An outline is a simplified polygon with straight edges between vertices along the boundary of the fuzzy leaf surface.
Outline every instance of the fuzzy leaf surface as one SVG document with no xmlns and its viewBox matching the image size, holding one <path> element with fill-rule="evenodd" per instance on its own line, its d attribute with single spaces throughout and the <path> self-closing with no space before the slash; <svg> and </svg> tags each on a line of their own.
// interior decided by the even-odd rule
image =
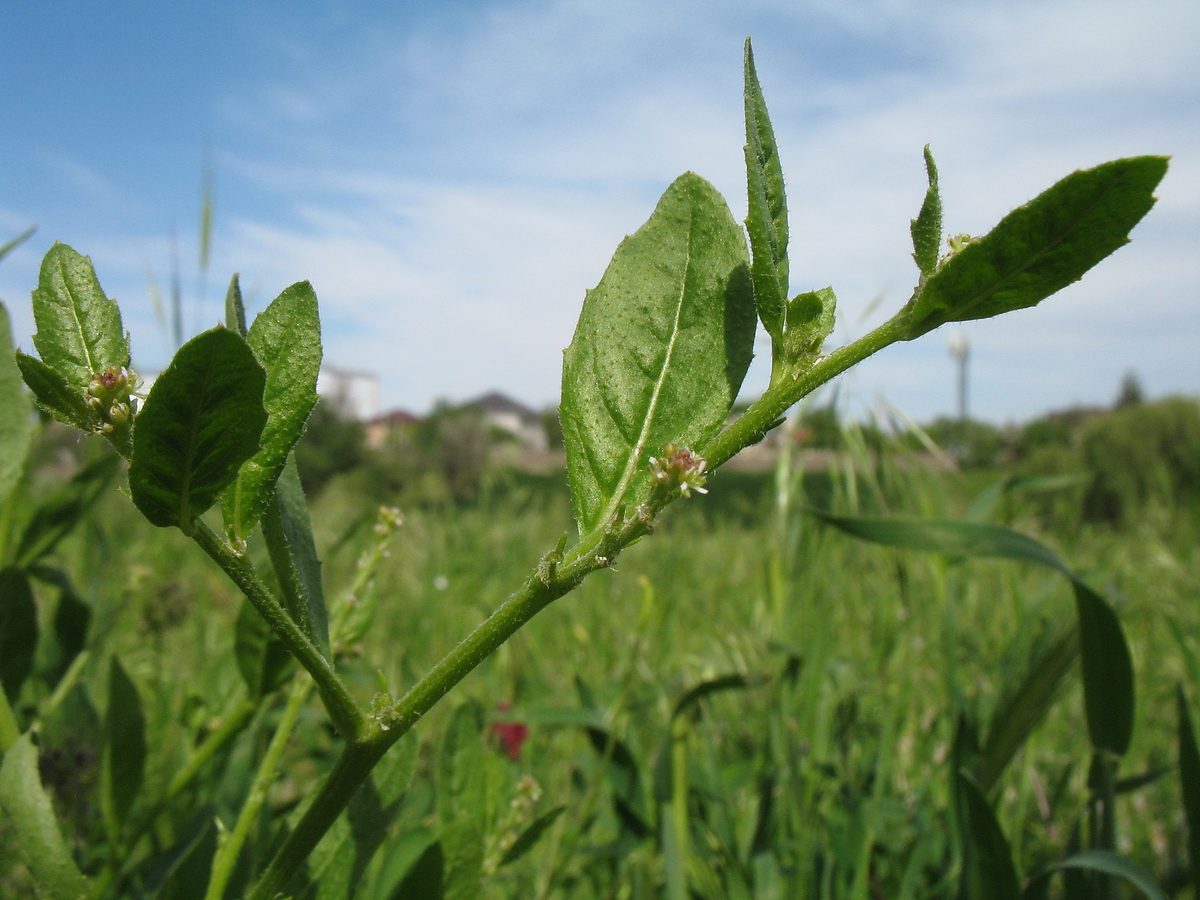
<svg viewBox="0 0 1200 900">
<path fill-rule="evenodd" d="M 306 502 L 294 456 L 290 456 L 275 486 L 263 519 L 263 532 L 288 612 L 318 649 L 329 657 L 329 625 L 321 575 L 321 564 L 316 548 Z"/>
<path fill-rule="evenodd" d="M 914 248 L 913 258 L 922 274 L 926 276 L 932 275 L 937 265 L 942 233 L 942 209 L 939 191 L 937 168 L 929 146 L 924 147 L 924 156 L 929 187 L 917 218 L 911 221 L 910 230 Z"/>
<path fill-rule="evenodd" d="M 77 866 L 59 829 L 50 797 L 42 785 L 38 765 L 39 753 L 30 735 L 22 734 L 5 755 L 0 770 L 0 805 L 7 815 L 15 844 L 29 869 L 40 896 L 52 900 L 82 900 L 89 895 L 88 883 Z"/>
<path fill-rule="evenodd" d="M 1112 161 L 1088 170 L 1076 171 L 1002 219 L 990 233 L 965 247 L 934 272 L 911 304 L 909 341 L 947 322 L 987 318 L 1034 305 L 1081 278 L 1091 268 L 1128 241 L 1128 233 L 1156 202 L 1152 193 L 1166 172 L 1167 158 L 1146 156 Z"/>
<path fill-rule="evenodd" d="M 754 63 L 751 42 L 747 38 L 744 54 L 744 99 L 746 138 L 745 154 L 748 194 L 748 214 L 746 223 L 753 259 L 751 268 L 757 300 L 758 313 L 765 329 L 775 343 L 782 343 L 789 273 L 788 257 L 789 227 L 784 180 L 775 137 Z"/>
<path fill-rule="evenodd" d="M 86 390 L 93 374 L 112 366 L 127 366 L 129 362 L 129 346 L 117 304 L 106 296 L 101 288 L 89 258 L 82 256 L 65 244 L 56 243 L 47 253 L 42 262 L 38 287 L 33 293 L 33 310 L 37 330 L 33 342 L 43 362 L 63 375 L 67 382 L 82 395 Z"/>
<path fill-rule="evenodd" d="M 322 355 L 317 299 L 310 283 L 302 282 L 285 289 L 255 320 L 248 331 L 247 342 L 267 374 L 262 402 L 267 412 L 267 420 L 261 436 L 261 448 L 241 466 L 236 480 L 223 497 L 222 506 L 228 531 L 235 537 L 244 538 L 261 518 L 272 498 L 273 489 L 317 399 L 316 387 Z"/>
<path fill-rule="evenodd" d="M 92 432 L 100 423 L 99 417 L 85 402 L 83 393 L 71 386 L 62 374 L 39 359 L 17 351 L 16 361 L 22 377 L 33 394 L 38 405 L 57 421 L 86 432 Z"/>
<path fill-rule="evenodd" d="M 831 286 L 821 289 L 800 294 L 790 300 L 787 305 L 784 345 L 788 362 L 792 364 L 810 362 L 820 354 L 823 344 L 835 327 L 836 296 Z"/>
<path fill-rule="evenodd" d="M 234 332 L 221 327 L 204 333 L 183 345 L 154 385 L 136 424 L 133 456 L 129 470 L 130 489 L 135 503 L 152 524 L 163 527 L 175 525 L 188 532 L 195 518 L 207 510 L 236 476 L 239 466 L 257 452 L 267 415 L 263 406 L 264 372 L 247 343 Z"/>
<path fill-rule="evenodd" d="M 561 409 L 573 511 L 583 534 L 603 524 L 624 503 L 636 503 L 649 492 L 648 458 L 670 441 L 689 449 L 702 448 L 722 427 L 751 359 L 756 317 L 745 239 L 719 193 L 701 177 L 688 172 L 668 187 L 647 223 L 621 243 L 596 289 L 588 292 L 572 342 L 565 352 Z"/>
</svg>

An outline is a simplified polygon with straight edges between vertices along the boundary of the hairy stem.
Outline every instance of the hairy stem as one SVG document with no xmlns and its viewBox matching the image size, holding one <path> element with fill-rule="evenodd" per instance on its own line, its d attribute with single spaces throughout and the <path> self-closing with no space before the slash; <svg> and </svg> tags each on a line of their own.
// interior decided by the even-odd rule
<svg viewBox="0 0 1200 900">
<path fill-rule="evenodd" d="M 560 561 L 547 557 L 529 578 L 497 610 L 420 679 L 369 732 L 350 742 L 307 811 L 284 843 L 250 896 L 251 900 L 271 900 L 282 890 L 347 804 L 381 756 L 453 687 L 547 605 L 575 588 L 591 571 L 611 565 L 620 552 L 649 531 L 644 518 L 621 518 L 618 513 L 610 522 L 588 534 Z M 807 370 L 772 387 L 703 451 L 713 469 L 745 447 L 758 442 L 790 407 L 821 385 L 882 348 L 906 337 L 907 327 L 902 313 L 867 335 L 825 357 Z"/>
<path fill-rule="evenodd" d="M 369 723 L 331 662 L 319 651 L 263 583 L 253 565 L 244 555 L 237 553 L 202 520 L 197 520 L 192 536 L 210 557 L 228 574 L 304 668 L 312 675 L 318 691 L 335 727 L 347 741 L 353 742 L 366 732 Z"/>
</svg>

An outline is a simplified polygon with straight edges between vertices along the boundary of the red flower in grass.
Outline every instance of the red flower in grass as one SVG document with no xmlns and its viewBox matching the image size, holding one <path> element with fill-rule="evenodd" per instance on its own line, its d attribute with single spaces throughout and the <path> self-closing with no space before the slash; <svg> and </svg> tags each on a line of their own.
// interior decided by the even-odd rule
<svg viewBox="0 0 1200 900">
<path fill-rule="evenodd" d="M 511 722 L 495 722 L 491 725 L 490 732 L 498 741 L 511 761 L 519 760 L 522 745 L 528 737 L 529 731 L 528 727 L 524 722 L 515 721 Z M 511 709 L 511 705 L 503 702 L 497 705 L 500 712 L 505 712 Z"/>
</svg>

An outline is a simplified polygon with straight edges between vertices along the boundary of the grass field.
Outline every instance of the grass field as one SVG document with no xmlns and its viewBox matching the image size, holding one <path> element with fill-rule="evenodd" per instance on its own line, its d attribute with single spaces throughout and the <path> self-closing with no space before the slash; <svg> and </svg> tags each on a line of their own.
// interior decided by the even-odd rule
<svg viewBox="0 0 1200 900">
<path fill-rule="evenodd" d="M 1075 622 L 1069 583 L 1053 573 L 1013 563 L 898 551 L 858 541 L 811 518 L 805 503 L 836 512 L 958 518 L 1000 473 L 938 473 L 887 455 L 874 466 L 805 474 L 800 462 L 777 474 L 718 473 L 707 496 L 677 505 L 655 535 L 543 613 L 474 673 L 392 753 L 415 766 L 382 849 L 362 875 L 360 897 L 404 896 L 402 877 L 425 853 L 457 802 L 486 836 L 485 897 L 661 897 L 683 878 L 692 897 L 953 898 L 959 889 L 951 780 L 957 722 L 965 715 L 983 731 L 992 713 Z M 58 552 L 94 611 L 90 645 L 120 655 L 143 697 L 150 748 L 147 782 L 166 784 L 198 736 L 226 715 L 241 686 L 230 637 L 240 595 L 174 531 L 150 530 L 114 491 Z M 1053 506 L 1015 494 L 996 508 L 1004 524 L 1041 539 L 1116 606 L 1130 642 L 1138 679 L 1137 728 L 1121 776 L 1157 775 L 1119 798 L 1117 847 L 1169 887 L 1185 882 L 1186 832 L 1176 773 L 1176 686 L 1197 698 L 1200 573 L 1194 517 L 1152 508 L 1129 530 L 1055 525 Z M 492 609 L 572 524 L 563 477 L 499 473 L 476 504 L 405 509 L 405 521 L 374 586 L 382 601 L 350 677 L 366 702 L 382 680 L 398 695 Z M 1087 812 L 1088 747 L 1078 680 L 1074 675 L 995 785 L 994 804 L 1020 873 L 1033 872 L 1061 857 Z M 106 660 L 92 657 L 83 686 L 47 724 L 42 745 L 55 751 L 42 773 L 75 830 L 84 865 L 98 865 L 97 815 L 84 795 L 96 778 L 88 749 L 96 734 Z M 347 589 L 370 532 L 372 502 L 349 481 L 330 484 L 312 509 L 330 594 Z M 279 712 L 277 702 L 225 755 L 156 839 L 169 846 L 196 811 L 229 822 Z M 307 707 L 282 778 L 272 786 L 258 853 L 332 758 L 334 741 L 317 705 Z M 512 760 L 494 725 L 520 722 L 528 734 Z M 541 840 L 509 865 L 504 854 L 533 821 Z M 166 896 L 191 896 L 179 880 Z M 15 868 L 0 885 L 22 885 Z"/>
</svg>

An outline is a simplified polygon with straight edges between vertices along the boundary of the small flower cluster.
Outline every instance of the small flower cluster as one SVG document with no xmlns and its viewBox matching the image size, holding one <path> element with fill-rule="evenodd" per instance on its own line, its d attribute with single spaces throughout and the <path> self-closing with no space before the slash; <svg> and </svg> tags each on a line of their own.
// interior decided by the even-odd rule
<svg viewBox="0 0 1200 900">
<path fill-rule="evenodd" d="M 673 443 L 667 443 L 664 448 L 662 457 L 650 457 L 649 462 L 652 483 L 656 488 L 669 494 L 677 490 L 680 495 L 686 498 L 691 496 L 691 492 L 708 493 L 705 488 L 707 461 L 686 448 L 678 447 Z"/>
<path fill-rule="evenodd" d="M 136 392 L 141 382 L 137 375 L 124 367 L 110 366 L 103 372 L 94 373 L 88 387 L 86 402 L 99 416 L 101 423 L 97 428 L 98 432 L 112 432 L 114 427 L 128 424 L 137 411 Z"/>
<path fill-rule="evenodd" d="M 963 250 L 968 245 L 977 239 L 966 233 L 960 233 L 947 238 L 947 244 L 949 251 L 940 258 L 938 262 L 939 267 L 943 265 Z"/>
</svg>

